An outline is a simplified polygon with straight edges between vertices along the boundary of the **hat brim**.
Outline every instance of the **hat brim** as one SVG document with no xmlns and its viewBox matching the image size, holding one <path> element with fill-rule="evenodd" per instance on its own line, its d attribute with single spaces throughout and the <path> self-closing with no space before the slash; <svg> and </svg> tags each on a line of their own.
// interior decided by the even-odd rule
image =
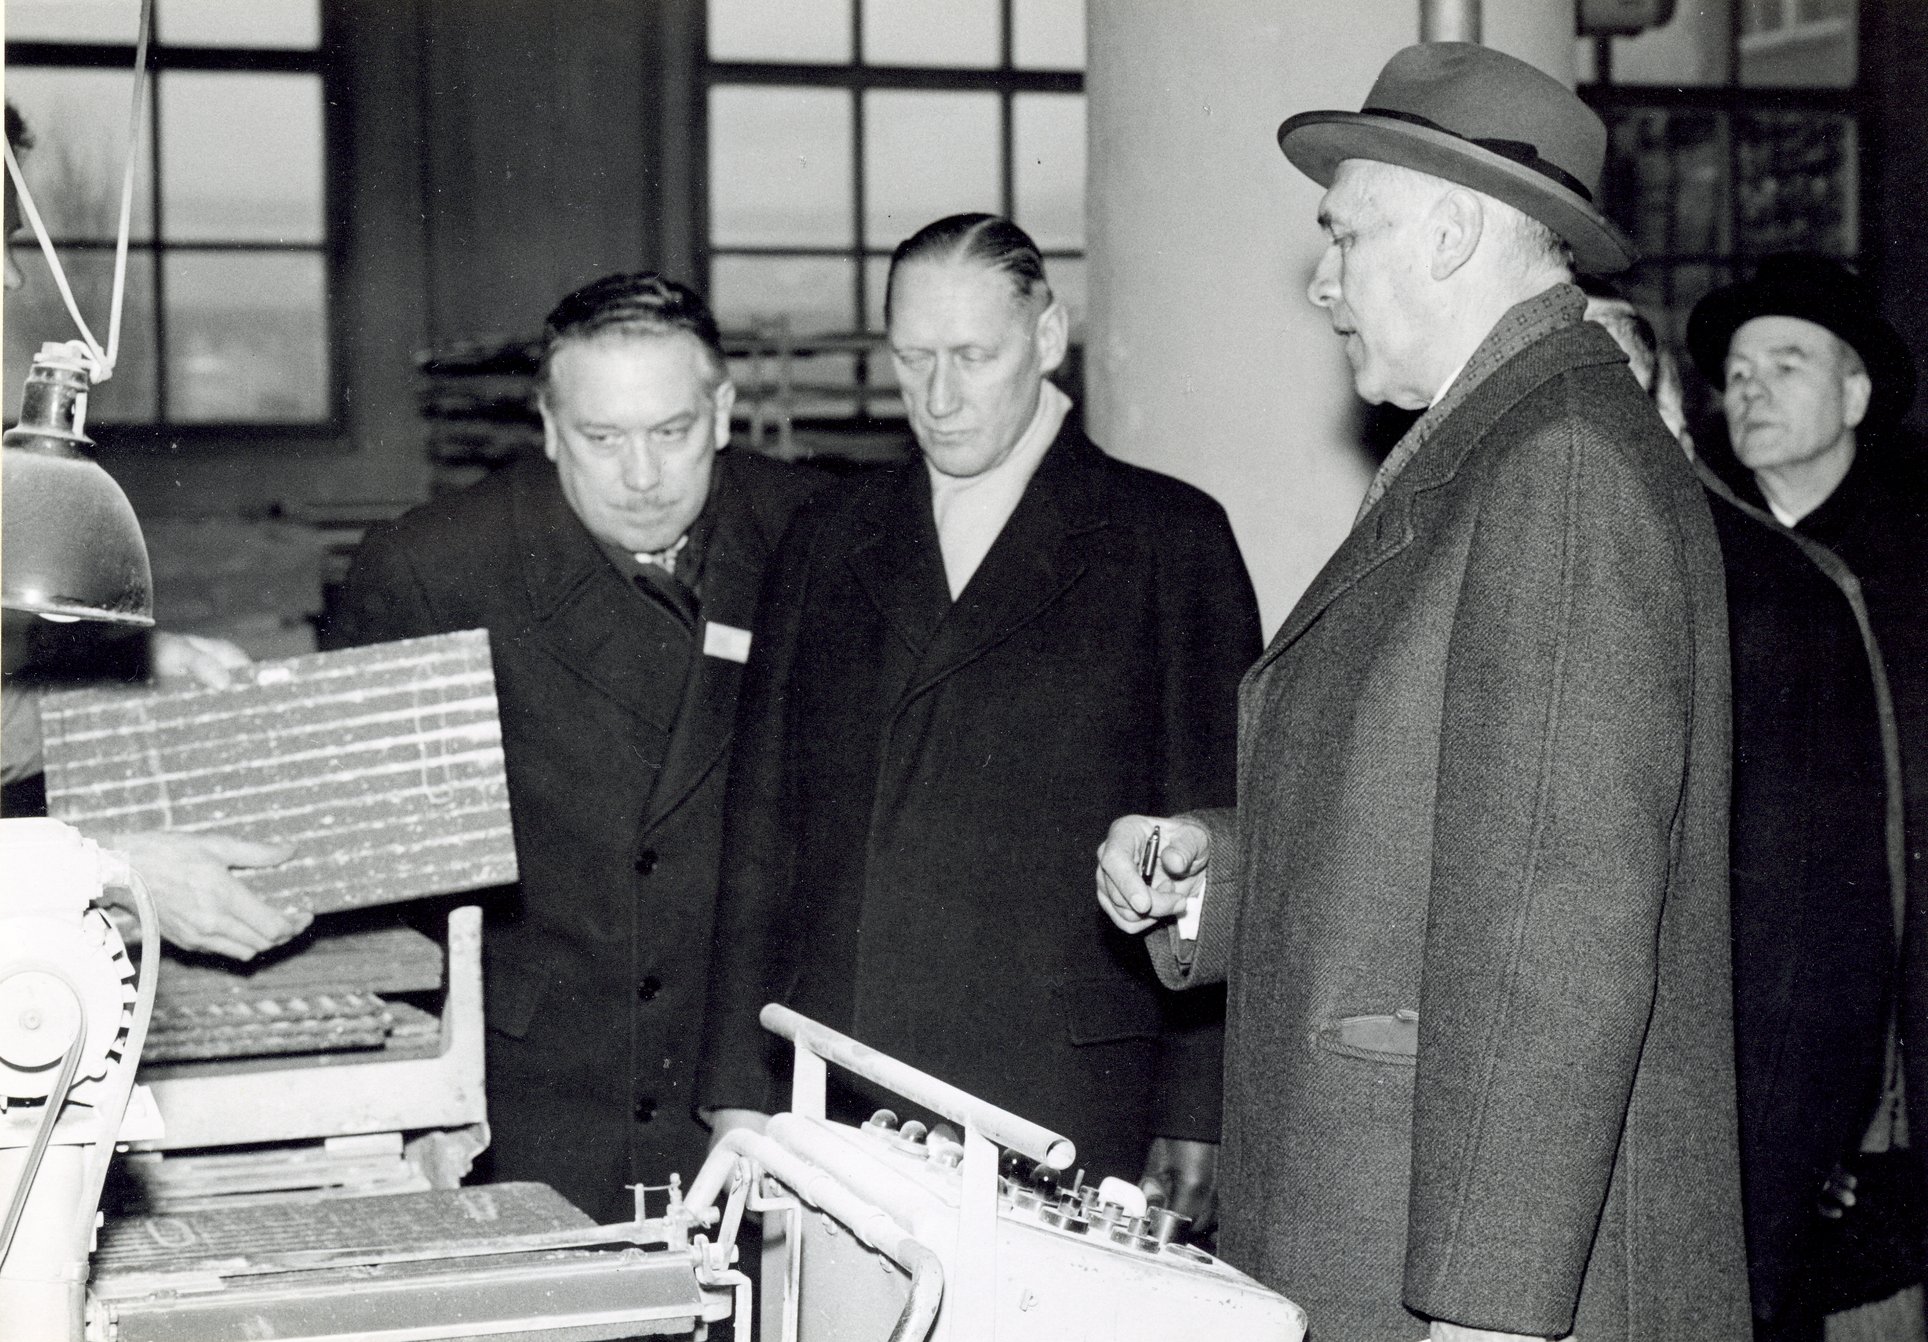
<svg viewBox="0 0 1928 1342">
<path fill-rule="evenodd" d="M 1313 111 L 1289 117 L 1278 130 L 1279 146 L 1291 163 L 1320 185 L 1329 187 L 1341 161 L 1354 158 L 1387 162 L 1436 176 L 1494 197 L 1547 225 L 1571 247 L 1578 269 L 1589 274 L 1615 274 L 1633 263 L 1633 249 L 1624 235 L 1583 197 L 1541 173 L 1448 132 L 1368 113 Z"/>
<path fill-rule="evenodd" d="M 1688 321 L 1687 344 L 1695 365 L 1712 388 L 1724 390 L 1726 357 L 1733 335 L 1748 322 L 1764 316 L 1782 316 L 1806 321 L 1830 331 L 1855 350 L 1866 366 L 1873 388 L 1866 420 L 1877 425 L 1900 420 L 1913 403 L 1917 376 L 1911 351 L 1898 332 L 1879 316 L 1841 311 L 1829 305 L 1822 295 L 1752 279 L 1710 293 L 1695 306 Z"/>
</svg>

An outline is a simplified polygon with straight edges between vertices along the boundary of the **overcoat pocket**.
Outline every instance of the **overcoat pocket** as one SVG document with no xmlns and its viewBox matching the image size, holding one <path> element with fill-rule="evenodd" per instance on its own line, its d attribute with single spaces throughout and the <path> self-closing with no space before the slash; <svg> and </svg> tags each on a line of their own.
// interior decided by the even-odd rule
<svg viewBox="0 0 1928 1342">
<path fill-rule="evenodd" d="M 1052 988 L 1063 1014 L 1070 1042 L 1079 1046 L 1119 1042 L 1131 1039 L 1157 1039 L 1163 1032 L 1163 1017 L 1156 995 L 1130 981 L 1122 983 L 1116 978 L 1090 976 L 1061 978 Z"/>
<path fill-rule="evenodd" d="M 1319 1048 L 1346 1056 L 1403 1066 L 1415 1066 L 1417 1057 L 1419 1014 L 1415 1009 L 1401 1009 L 1389 1014 L 1362 1014 L 1334 1018 L 1317 1030 L 1313 1039 Z"/>
</svg>

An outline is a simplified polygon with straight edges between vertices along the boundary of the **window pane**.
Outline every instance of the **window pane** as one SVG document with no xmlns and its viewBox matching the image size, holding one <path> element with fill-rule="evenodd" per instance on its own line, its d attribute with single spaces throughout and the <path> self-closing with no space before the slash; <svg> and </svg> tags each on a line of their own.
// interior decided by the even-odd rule
<svg viewBox="0 0 1928 1342">
<path fill-rule="evenodd" d="M 5 7 L 5 34 L 8 41 L 53 41 L 130 44 L 137 40 L 140 5 L 132 0 L 7 0 Z M 9 70 L 8 84 L 17 76 Z"/>
<path fill-rule="evenodd" d="M 1014 181 L 1016 220 L 1043 249 L 1082 249 L 1085 235 L 1086 107 L 1083 94 L 1033 94 L 1014 97 Z"/>
<path fill-rule="evenodd" d="M 999 0 L 863 0 L 863 62 L 876 65 L 994 68 L 1002 60 Z"/>
<path fill-rule="evenodd" d="M 20 161 L 35 202 L 54 239 L 113 240 L 117 233 L 132 74 L 51 67 L 30 67 L 7 71 L 6 92 L 24 119 L 35 146 Z M 151 238 L 151 161 L 143 146 L 135 187 L 132 238 Z"/>
<path fill-rule="evenodd" d="M 758 88 L 723 85 L 709 90 L 711 240 L 722 246 L 848 246 L 853 239 L 851 95 L 843 91 L 796 88 Z"/>
<path fill-rule="evenodd" d="M 1852 0 L 1781 0 L 1765 5 L 1756 0 L 1743 11 L 1743 27 L 1738 42 L 1741 85 L 1760 87 L 1852 87 L 1858 74 L 1857 17 Z"/>
<path fill-rule="evenodd" d="M 783 0 L 775 5 L 768 0 L 708 0 L 708 50 L 713 61 L 754 61 L 848 63 L 852 58 L 851 42 L 852 20 L 851 0 Z"/>
<path fill-rule="evenodd" d="M 1071 337 L 1074 342 L 1081 342 L 1088 309 L 1087 263 L 1083 257 L 1046 258 L 1046 274 L 1055 298 L 1066 307 L 1070 321 Z"/>
<path fill-rule="evenodd" d="M 322 97 L 319 76 L 296 74 L 169 72 L 160 76 L 163 238 L 168 241 L 320 242 L 324 236 L 322 193 Z"/>
<path fill-rule="evenodd" d="M 865 260 L 866 274 L 866 297 L 865 330 L 881 334 L 886 328 L 884 309 L 889 266 L 889 256 L 870 256 Z"/>
<path fill-rule="evenodd" d="M 780 417 L 786 413 L 792 418 L 846 418 L 855 413 L 859 397 L 856 385 L 857 355 L 846 351 L 823 351 L 806 348 L 792 352 L 787 365 L 767 351 L 760 362 L 744 356 L 729 360 L 730 375 L 739 392 L 732 419 L 750 423 L 750 435 L 737 441 L 766 448 L 775 446 L 772 435 Z M 760 444 L 756 436 L 756 426 L 760 417 L 765 428 Z"/>
<path fill-rule="evenodd" d="M 164 259 L 168 351 L 167 370 L 170 419 L 183 422 L 315 422 L 327 419 L 329 374 L 324 265 L 320 253 L 206 252 L 174 252 Z"/>
<path fill-rule="evenodd" d="M 865 244 L 886 249 L 937 218 L 964 211 L 1002 212 L 999 163 L 1000 141 L 998 96 L 988 93 L 870 91 L 864 97 L 866 210 Z"/>
<path fill-rule="evenodd" d="M 1084 70 L 1086 61 L 1085 0 L 1014 0 L 1013 23 L 1013 64 L 1019 68 L 1066 70 Z"/>
<path fill-rule="evenodd" d="M 319 45 L 320 25 L 318 0 L 157 0 L 157 35 L 160 42 L 173 45 L 313 50 Z"/>
<path fill-rule="evenodd" d="M 129 254 L 123 325 L 117 367 L 113 377 L 90 393 L 89 423 L 150 422 L 157 416 L 156 395 L 153 265 L 149 254 L 137 250 Z M 34 353 L 43 343 L 77 338 L 78 334 L 48 273 L 38 248 L 14 246 L 13 253 L 26 278 L 23 288 L 5 295 L 4 416 L 9 425 L 17 418 L 24 381 Z M 113 267 L 112 250 L 68 251 L 62 258 L 77 302 L 99 340 L 107 343 Z"/>
<path fill-rule="evenodd" d="M 1729 223 L 1726 121 L 1722 113 L 1693 109 L 1641 108 L 1608 113 L 1609 148 L 1606 178 L 1606 210 L 1629 234 L 1638 253 L 1651 258 L 1728 253 L 1732 245 Z"/>
<path fill-rule="evenodd" d="M 1799 111 L 1735 113 L 1739 251 L 1759 255 L 1789 250 L 1808 250 L 1853 257 L 1858 248 L 1856 122 L 1849 116 Z"/>
<path fill-rule="evenodd" d="M 742 256 L 714 255 L 711 265 L 711 304 L 720 324 L 729 331 L 765 330 L 779 319 L 788 319 L 791 335 L 849 331 L 854 326 L 854 261 L 844 258 Z"/>
<path fill-rule="evenodd" d="M 1706 0 L 1698 3 L 1677 5 L 1674 18 L 1664 25 L 1632 37 L 1611 38 L 1611 83 L 1623 85 L 1651 85 L 1688 86 L 1724 85 L 1729 82 L 1730 0 Z"/>
</svg>

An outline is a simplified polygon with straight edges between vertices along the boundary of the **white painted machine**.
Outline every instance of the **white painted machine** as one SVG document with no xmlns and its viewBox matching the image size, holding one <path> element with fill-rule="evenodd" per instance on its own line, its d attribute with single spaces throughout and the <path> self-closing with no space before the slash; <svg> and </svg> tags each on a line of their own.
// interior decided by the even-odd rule
<svg viewBox="0 0 1928 1342">
<path fill-rule="evenodd" d="M 742 1210 L 762 1214 L 766 1241 L 782 1231 L 786 1262 L 780 1282 L 764 1277 L 766 1333 L 790 1342 L 931 1339 L 935 1342 L 1092 1342 L 1207 1337 L 1223 1342 L 1300 1342 L 1307 1324 L 1301 1308 L 1204 1252 L 1171 1241 L 1171 1220 L 1145 1204 L 1136 1187 L 1117 1180 L 1067 1186 L 1055 1179 L 1076 1159 L 1071 1142 L 774 1004 L 761 1020 L 797 1047 L 791 1111 L 771 1118 L 766 1134 L 731 1133 L 690 1187 L 688 1205 L 700 1217 L 725 1198 L 716 1252 L 726 1252 Z M 879 1114 L 858 1128 L 825 1119 L 826 1063 L 834 1063 L 957 1125 L 957 1133 Z M 1029 1178 L 1000 1177 L 1000 1151 L 1022 1157 L 1005 1168 L 1036 1163 Z"/>
</svg>

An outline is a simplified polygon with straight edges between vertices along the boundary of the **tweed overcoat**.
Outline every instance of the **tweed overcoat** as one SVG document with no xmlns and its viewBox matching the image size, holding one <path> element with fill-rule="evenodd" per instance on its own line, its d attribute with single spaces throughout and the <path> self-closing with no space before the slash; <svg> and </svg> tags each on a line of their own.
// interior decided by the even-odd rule
<svg viewBox="0 0 1928 1342">
<path fill-rule="evenodd" d="M 1386 1342 L 1420 1335 L 1424 1318 L 1587 1342 L 1739 1342 L 1749 1330 L 1738 1182 L 1727 909 L 1728 667 L 1720 556 L 1701 489 L 1604 331 L 1581 322 L 1542 336 L 1481 380 L 1438 426 L 1316 578 L 1241 687 L 1239 807 L 1202 816 L 1213 836 L 1202 926 L 1188 968 L 1165 930 L 1150 945 L 1172 982 L 1229 980 L 1220 1247 L 1227 1259 L 1304 1305 L 1319 1342 Z"/>
<path fill-rule="evenodd" d="M 708 1135 L 690 1109 L 699 1015 L 704 1008 L 724 787 L 741 664 L 702 651 L 662 607 L 637 591 L 604 555 L 562 496 L 554 466 L 535 459 L 419 509 L 367 538 L 351 569 L 346 604 L 347 640 L 369 642 L 480 627 L 490 632 L 521 883 L 489 901 L 484 950 L 491 1177 L 545 1182 L 605 1221 L 634 1213 L 627 1183 L 662 1184 L 672 1170 L 689 1179 L 702 1162 Z M 704 619 L 752 631 L 764 564 L 815 477 L 734 449 L 718 456 L 701 582 Z"/>
<path fill-rule="evenodd" d="M 705 1105 L 782 1106 L 781 1057 L 755 1019 L 762 1003 L 775 999 L 1073 1139 L 1088 1172 L 1138 1176 L 1150 1135 L 1217 1138 L 1219 1028 L 1182 1029 L 1140 950 L 1110 927 L 1090 897 L 1095 839 L 1117 813 L 1233 797 L 1237 681 L 1260 647 L 1255 600 L 1223 510 L 1192 486 L 1108 458 L 1086 438 L 1069 418 L 997 539 L 955 604 L 946 586 L 923 462 L 885 469 L 805 508 L 785 540 L 764 595 L 766 622 L 747 671 L 729 794 L 714 987 L 700 1089 Z"/>
</svg>

